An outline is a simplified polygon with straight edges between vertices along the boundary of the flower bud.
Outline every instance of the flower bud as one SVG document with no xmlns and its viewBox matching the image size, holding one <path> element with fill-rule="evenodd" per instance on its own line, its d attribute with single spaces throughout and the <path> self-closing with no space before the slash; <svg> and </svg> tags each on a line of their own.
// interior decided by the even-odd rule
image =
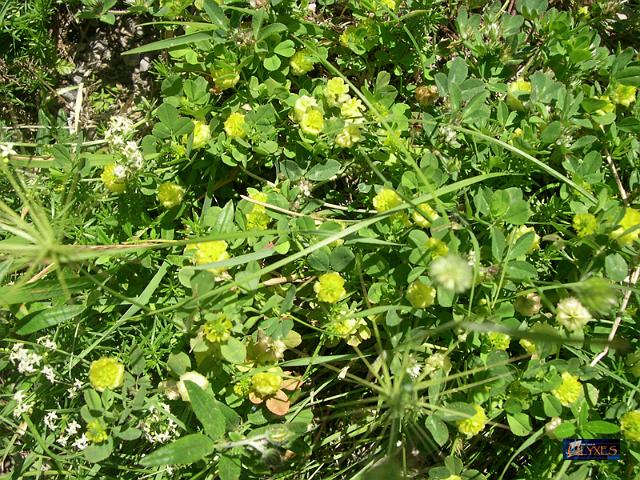
<svg viewBox="0 0 640 480">
<path fill-rule="evenodd" d="M 540 296 L 536 293 L 532 292 L 518 297 L 515 302 L 514 305 L 515 310 L 522 315 L 527 317 L 535 315 L 539 312 L 542 306 Z"/>
</svg>

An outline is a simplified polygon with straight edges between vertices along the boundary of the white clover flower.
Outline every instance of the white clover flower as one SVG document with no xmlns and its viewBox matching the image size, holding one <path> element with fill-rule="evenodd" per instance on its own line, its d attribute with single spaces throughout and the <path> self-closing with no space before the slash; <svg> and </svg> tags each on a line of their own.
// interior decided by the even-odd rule
<svg viewBox="0 0 640 480">
<path fill-rule="evenodd" d="M 81 451 L 85 449 L 88 445 L 88 440 L 85 434 L 82 434 L 82 436 L 75 440 L 72 445 L 76 449 Z"/>
<path fill-rule="evenodd" d="M 57 429 L 57 426 L 55 422 L 59 418 L 56 412 L 52 410 L 52 412 L 47 413 L 44 418 L 44 422 L 46 427 L 50 430 L 53 431 Z"/>
<path fill-rule="evenodd" d="M 48 335 L 47 335 L 40 337 L 37 339 L 37 343 L 47 349 L 52 350 L 56 350 L 57 346 L 56 342 L 51 339 Z"/>
<path fill-rule="evenodd" d="M 454 253 L 438 258 L 432 262 L 430 271 L 433 281 L 443 288 L 452 292 L 461 293 L 467 290 L 471 287 L 473 280 L 473 272 L 467 261 Z"/>
<path fill-rule="evenodd" d="M 568 330 L 572 332 L 580 330 L 590 321 L 592 320 L 592 317 L 588 310 L 583 306 L 579 300 L 573 297 L 568 297 L 559 302 L 556 308 L 556 318 L 557 322 Z"/>
<path fill-rule="evenodd" d="M 105 140 L 111 145 L 115 147 L 121 147 L 125 145 L 126 139 L 130 137 L 134 132 L 134 123 L 128 118 L 121 116 L 114 116 L 110 118 L 109 127 L 105 132 Z"/>
<path fill-rule="evenodd" d="M 50 383 L 55 383 L 56 379 L 54 370 L 51 366 L 47 365 L 48 366 L 43 367 L 41 372 Z"/>
<path fill-rule="evenodd" d="M 127 163 L 130 169 L 135 172 L 141 169 L 144 163 L 144 159 L 142 154 L 137 143 L 133 141 L 128 141 L 124 146 L 121 152 Z M 115 172 L 114 170 L 114 175 L 119 176 Z"/>
</svg>

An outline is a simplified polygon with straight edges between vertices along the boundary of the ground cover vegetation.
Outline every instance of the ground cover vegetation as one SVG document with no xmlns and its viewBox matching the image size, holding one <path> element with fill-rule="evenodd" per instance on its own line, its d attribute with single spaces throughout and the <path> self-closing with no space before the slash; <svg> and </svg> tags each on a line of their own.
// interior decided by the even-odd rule
<svg viewBox="0 0 640 480">
<path fill-rule="evenodd" d="M 139 479 L 533 479 L 631 479 L 640 477 L 640 329 L 637 323 L 640 229 L 639 19 L 636 2 L 518 0 L 501 3 L 471 1 L 329 0 L 165 0 L 8 1 L 0 9 L 0 400 L 0 478 Z M 564 438 L 621 438 L 620 461 L 563 461 L 561 447 Z"/>
</svg>

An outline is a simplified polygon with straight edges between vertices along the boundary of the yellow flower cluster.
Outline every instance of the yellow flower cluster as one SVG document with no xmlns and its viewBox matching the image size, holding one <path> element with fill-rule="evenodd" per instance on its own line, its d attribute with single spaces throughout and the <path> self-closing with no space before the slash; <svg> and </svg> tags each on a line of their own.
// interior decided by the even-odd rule
<svg viewBox="0 0 640 480">
<path fill-rule="evenodd" d="M 637 87 L 633 86 L 625 85 L 621 85 L 621 84 L 616 86 L 611 96 L 611 100 L 616 104 L 622 105 L 625 107 L 629 107 L 636 99 Z"/>
<path fill-rule="evenodd" d="M 409 302 L 414 308 L 423 309 L 433 304 L 435 299 L 436 293 L 436 289 L 418 280 L 412 282 L 407 289 L 406 296 Z"/>
<path fill-rule="evenodd" d="M 87 439 L 92 443 L 101 443 L 107 440 L 108 436 L 106 426 L 100 419 L 95 419 L 88 422 L 85 435 Z"/>
<path fill-rule="evenodd" d="M 344 288 L 345 280 L 336 272 L 330 272 L 324 274 L 319 277 L 317 282 L 314 285 L 314 290 L 318 298 L 322 302 L 331 303 L 335 303 L 342 299 L 346 295 L 346 291 Z"/>
<path fill-rule="evenodd" d="M 256 204 L 252 204 L 251 210 L 246 215 L 246 226 L 247 230 L 266 230 L 271 219 L 266 212 L 266 207 Z M 267 203 L 267 194 L 259 191 L 250 191 L 248 196 L 252 199 L 263 203 Z"/>
<path fill-rule="evenodd" d="M 227 135 L 231 138 L 243 138 L 246 136 L 245 121 L 245 115 L 238 112 L 232 112 L 224 123 L 224 129 Z"/>
<path fill-rule="evenodd" d="M 221 313 L 214 318 L 207 321 L 203 327 L 203 332 L 204 336 L 209 342 L 216 343 L 224 342 L 229 338 L 233 324 L 225 314 Z"/>
<path fill-rule="evenodd" d="M 588 213 L 579 213 L 574 216 L 572 223 L 573 228 L 576 232 L 578 236 L 582 238 L 587 236 L 592 235 L 597 231 L 597 221 L 596 217 L 592 214 Z"/>
<path fill-rule="evenodd" d="M 340 107 L 342 116 L 348 124 L 352 123 L 359 124 L 363 123 L 364 119 L 363 115 L 364 107 L 360 99 L 354 98 L 349 98 Z"/>
<path fill-rule="evenodd" d="M 487 335 L 488 340 L 490 345 L 493 350 L 506 350 L 510 347 L 511 338 L 509 335 L 499 332 L 489 332 Z"/>
<path fill-rule="evenodd" d="M 122 175 L 118 175 L 118 168 L 122 168 L 122 167 L 114 163 L 105 166 L 101 175 L 101 179 L 103 183 L 107 189 L 114 193 L 123 193 L 126 188 L 126 177 Z"/>
<path fill-rule="evenodd" d="M 227 65 L 221 67 L 212 69 L 211 72 L 214 83 L 217 90 L 222 91 L 234 87 L 240 79 L 240 76 L 236 70 L 231 66 Z"/>
<path fill-rule="evenodd" d="M 532 245 L 530 247 L 527 252 L 529 254 L 540 248 L 540 238 L 533 227 L 529 227 L 522 225 L 512 231 L 512 242 L 515 243 L 518 239 L 526 234 L 531 232 L 534 236 Z"/>
<path fill-rule="evenodd" d="M 296 75 L 303 75 L 309 72 L 314 68 L 315 60 L 311 53 L 304 49 L 296 51 L 290 59 L 289 65 L 290 65 L 292 72 Z"/>
<path fill-rule="evenodd" d="M 466 436 L 468 439 L 482 431 L 485 427 L 488 420 L 484 410 L 481 406 L 477 405 L 473 405 L 474 409 L 476 410 L 476 414 L 468 418 L 463 419 L 458 421 L 457 425 L 459 432 Z"/>
<path fill-rule="evenodd" d="M 96 391 L 101 392 L 107 389 L 111 389 L 112 390 L 122 385 L 125 370 L 124 365 L 114 358 L 108 357 L 103 357 L 91 363 L 89 370 L 89 380 L 92 386 Z"/>
<path fill-rule="evenodd" d="M 433 258 L 435 258 L 447 255 L 449 251 L 447 244 L 441 240 L 433 237 L 431 237 L 426 240 L 425 244 L 425 248 L 430 251 Z"/>
<path fill-rule="evenodd" d="M 326 85 L 324 89 L 324 94 L 327 101 L 331 106 L 336 106 L 340 105 L 351 98 L 348 94 L 349 88 L 348 86 L 341 77 L 335 77 L 328 80 Z"/>
<path fill-rule="evenodd" d="M 299 124 L 302 131 L 307 135 L 316 136 L 321 132 L 324 127 L 324 118 L 322 112 L 317 108 L 318 104 L 315 98 L 303 95 L 296 100 L 294 107 L 294 119 Z"/>
<path fill-rule="evenodd" d="M 610 235 L 622 245 L 630 245 L 634 242 L 639 240 L 640 236 L 640 211 L 632 208 L 626 208 L 624 216 L 620 222 L 618 228 Z"/>
<path fill-rule="evenodd" d="M 279 368 L 275 367 L 268 371 L 255 374 L 251 379 L 251 390 L 258 396 L 263 398 L 276 394 L 281 388 L 283 381 L 281 372 Z"/>
<path fill-rule="evenodd" d="M 356 143 L 360 142 L 363 138 L 360 129 L 357 125 L 351 124 L 353 125 L 347 125 L 336 135 L 335 140 L 336 144 L 343 148 L 350 148 Z"/>
<path fill-rule="evenodd" d="M 176 184 L 170 182 L 166 182 L 159 185 L 157 193 L 157 197 L 159 202 L 164 208 L 168 209 L 173 208 L 181 204 L 185 194 L 185 190 L 180 186 Z"/>
<path fill-rule="evenodd" d="M 418 205 L 416 210 L 413 211 L 412 216 L 414 222 L 418 225 L 423 228 L 427 228 L 431 226 L 431 222 L 439 217 L 437 213 L 428 203 L 423 203 Z"/>
<path fill-rule="evenodd" d="M 193 257 L 194 263 L 199 266 L 217 262 L 231 258 L 227 250 L 228 246 L 226 242 L 221 240 L 214 241 L 202 242 L 187 246 L 187 250 L 195 250 Z M 227 269 L 223 267 L 221 268 L 214 268 L 208 270 L 213 273 L 219 273 Z"/>
<path fill-rule="evenodd" d="M 531 83 L 522 79 L 518 79 L 508 84 L 508 90 L 506 102 L 509 107 L 515 110 L 524 110 L 524 105 L 522 101 L 519 97 L 526 95 L 529 95 L 532 91 L 532 87 Z"/>
<path fill-rule="evenodd" d="M 401 205 L 403 202 L 401 198 L 394 190 L 388 188 L 384 188 L 373 198 L 373 205 L 376 210 L 380 213 L 382 213 L 397 207 Z"/>
<path fill-rule="evenodd" d="M 579 398 L 582 392 L 582 385 L 577 377 L 567 372 L 562 372 L 562 384 L 556 389 L 552 390 L 552 394 L 565 406 L 570 406 Z"/>
<path fill-rule="evenodd" d="M 635 442 L 640 442 L 640 410 L 636 410 L 627 413 L 622 416 L 620 420 L 620 428 L 624 434 L 626 439 Z"/>
<path fill-rule="evenodd" d="M 194 122 L 192 149 L 197 150 L 206 147 L 209 139 L 211 138 L 211 133 L 209 125 L 206 123 L 201 121 L 195 120 Z"/>
</svg>

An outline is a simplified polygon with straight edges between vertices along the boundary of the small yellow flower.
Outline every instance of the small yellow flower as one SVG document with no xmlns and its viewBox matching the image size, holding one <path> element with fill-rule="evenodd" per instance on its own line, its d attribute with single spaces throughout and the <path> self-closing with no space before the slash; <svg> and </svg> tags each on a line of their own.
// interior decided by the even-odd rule
<svg viewBox="0 0 640 480">
<path fill-rule="evenodd" d="M 200 121 L 196 120 L 192 123 L 194 123 L 193 137 L 192 148 L 194 150 L 203 148 L 207 145 L 208 141 L 211 137 L 210 127 L 207 123 Z"/>
<path fill-rule="evenodd" d="M 313 108 L 307 110 L 302 116 L 300 122 L 300 127 L 302 131 L 306 134 L 313 136 L 318 136 L 324 127 L 324 120 L 322 112 L 317 109 Z"/>
<path fill-rule="evenodd" d="M 256 204 L 252 204 L 251 210 L 246 215 L 246 230 L 266 230 L 271 219 L 266 212 L 266 208 L 264 206 Z M 250 189 L 249 197 L 254 200 L 259 201 L 263 203 L 267 203 L 267 194 L 259 191 L 254 191 Z"/>
<path fill-rule="evenodd" d="M 532 92 L 532 87 L 531 83 L 522 79 L 518 79 L 508 84 L 508 90 L 506 102 L 509 107 L 515 110 L 524 110 L 524 105 L 522 101 L 519 97 L 523 96 L 528 95 Z"/>
<path fill-rule="evenodd" d="M 365 108 L 360 99 L 354 98 L 350 98 L 344 102 L 341 106 L 341 114 L 347 123 L 361 123 L 364 121 L 362 112 Z"/>
<path fill-rule="evenodd" d="M 535 343 L 527 339 L 522 339 L 518 340 L 520 345 L 528 354 L 532 355 L 536 354 L 536 348 Z"/>
<path fill-rule="evenodd" d="M 123 383 L 125 369 L 123 364 L 118 361 L 114 358 L 108 357 L 103 357 L 91 363 L 89 370 L 89 380 L 93 388 L 97 391 L 101 392 L 108 388 L 112 390 L 119 387 Z"/>
<path fill-rule="evenodd" d="M 603 116 L 607 114 L 608 113 L 614 113 L 616 108 L 614 103 L 612 102 L 608 96 L 601 96 L 596 98 L 598 99 L 606 102 L 606 104 L 601 108 L 595 111 L 595 115 L 599 116 Z"/>
<path fill-rule="evenodd" d="M 540 238 L 533 227 L 528 227 L 524 225 L 520 225 L 516 229 L 512 231 L 511 237 L 511 241 L 515 244 L 518 239 L 528 233 L 532 232 L 534 236 L 532 245 L 530 247 L 527 252 L 529 254 L 540 248 Z"/>
<path fill-rule="evenodd" d="M 624 216 L 620 222 L 618 228 L 610 235 L 619 242 L 622 246 L 630 245 L 634 242 L 639 240 L 640 236 L 640 211 L 632 208 L 626 208 Z M 625 233 L 628 229 L 629 233 Z"/>
<path fill-rule="evenodd" d="M 226 242 L 222 240 L 202 242 L 191 245 L 188 246 L 187 250 L 195 250 L 193 257 L 194 263 L 199 266 L 222 261 L 231 257 L 227 251 L 228 246 Z M 221 268 L 208 269 L 213 273 L 219 273 L 227 269 L 223 267 Z"/>
<path fill-rule="evenodd" d="M 107 440 L 108 436 L 106 428 L 106 425 L 102 423 L 102 421 L 98 419 L 95 419 L 88 422 L 86 430 L 86 438 L 92 443 L 101 443 Z"/>
<path fill-rule="evenodd" d="M 243 138 L 246 136 L 245 123 L 245 115 L 238 112 L 232 112 L 224 123 L 224 129 L 227 134 L 230 138 Z"/>
<path fill-rule="evenodd" d="M 209 384 L 208 379 L 201 374 L 195 371 L 189 371 L 191 372 L 186 372 L 181 375 L 177 384 L 177 390 L 180 396 L 183 401 L 190 401 L 190 397 L 185 382 L 188 381 L 194 383 L 204 390 L 208 388 Z"/>
<path fill-rule="evenodd" d="M 490 345 L 493 350 L 506 350 L 510 347 L 511 338 L 509 335 L 499 332 L 489 332 L 487 335 L 488 340 Z"/>
<path fill-rule="evenodd" d="M 401 205 L 403 202 L 401 198 L 394 190 L 388 188 L 384 188 L 373 198 L 373 205 L 376 210 L 380 213 L 388 211 Z"/>
<path fill-rule="evenodd" d="M 625 107 L 629 107 L 636 99 L 637 87 L 634 86 L 622 85 L 621 84 L 616 86 L 611 97 L 611 98 L 615 104 L 619 104 Z"/>
<path fill-rule="evenodd" d="M 293 74 L 298 75 L 303 75 L 309 72 L 314 68 L 315 60 L 311 53 L 304 49 L 303 49 L 296 52 L 290 59 L 289 65 L 290 65 Z"/>
<path fill-rule="evenodd" d="M 565 406 L 570 406 L 579 398 L 582 392 L 582 385 L 577 377 L 567 372 L 562 372 L 562 384 L 556 389 L 552 390 L 552 394 Z"/>
<path fill-rule="evenodd" d="M 214 318 L 207 321 L 203 327 L 203 332 L 204 336 L 209 342 L 216 343 L 224 342 L 229 339 L 233 325 L 232 323 L 226 315 L 221 313 Z"/>
<path fill-rule="evenodd" d="M 251 379 L 251 389 L 258 397 L 267 397 L 276 394 L 281 388 L 283 381 L 279 368 L 274 368 L 266 372 L 261 372 L 254 375 Z"/>
<path fill-rule="evenodd" d="M 474 409 L 476 410 L 476 414 L 474 416 L 457 421 L 458 430 L 468 438 L 470 438 L 483 430 L 488 420 L 484 410 L 481 406 L 477 405 L 473 405 Z"/>
<path fill-rule="evenodd" d="M 335 303 L 342 299 L 346 295 L 346 291 L 344 288 L 345 280 L 336 272 L 330 272 L 324 274 L 319 277 L 317 282 L 314 285 L 314 290 L 318 298 L 322 302 L 331 303 Z"/>
<path fill-rule="evenodd" d="M 630 441 L 636 442 L 640 442 L 640 410 L 636 410 L 627 413 L 622 416 L 620 420 L 620 427 L 623 432 L 626 439 Z"/>
<path fill-rule="evenodd" d="M 307 95 L 300 95 L 296 100 L 294 107 L 294 116 L 296 121 L 299 122 L 302 120 L 303 116 L 308 110 L 317 108 L 318 104 L 316 99 Z"/>
<path fill-rule="evenodd" d="M 430 251 L 433 258 L 435 258 L 447 255 L 449 251 L 447 244 L 441 240 L 433 237 L 429 237 L 425 243 L 425 248 Z"/>
<path fill-rule="evenodd" d="M 436 289 L 417 280 L 409 284 L 406 294 L 407 299 L 414 308 L 423 309 L 433 304 L 435 299 L 436 293 Z"/>
<path fill-rule="evenodd" d="M 324 89 L 324 93 L 325 97 L 330 105 L 334 106 L 339 105 L 345 102 L 350 98 L 348 94 L 349 90 L 348 86 L 341 77 L 335 77 L 328 80 L 325 88 Z"/>
<path fill-rule="evenodd" d="M 413 211 L 412 216 L 414 222 L 418 225 L 423 228 L 427 228 L 431 226 L 431 222 L 439 217 L 437 213 L 428 203 L 423 203 L 418 205 L 416 210 Z"/>
<path fill-rule="evenodd" d="M 362 141 L 363 138 L 361 134 L 360 128 L 356 125 L 346 125 L 341 132 L 336 135 L 335 140 L 336 144 L 343 148 L 350 148 L 356 143 Z"/>
<path fill-rule="evenodd" d="M 101 180 L 107 189 L 114 193 L 123 193 L 126 188 L 126 171 L 123 167 L 114 163 L 105 166 L 101 175 Z"/>
<path fill-rule="evenodd" d="M 166 182 L 159 185 L 157 193 L 157 197 L 159 202 L 164 208 L 169 209 L 173 208 L 181 204 L 185 194 L 185 190 L 180 186 L 170 182 Z"/>
<path fill-rule="evenodd" d="M 233 391 L 235 395 L 241 398 L 246 398 L 251 390 L 251 378 L 242 378 L 236 382 L 233 386 Z"/>
<path fill-rule="evenodd" d="M 559 324 L 563 326 L 569 331 L 574 332 L 582 329 L 592 318 L 590 313 L 581 303 L 577 298 L 569 297 L 558 302 L 556 309 L 556 319 Z"/>
<path fill-rule="evenodd" d="M 579 237 L 585 237 L 594 234 L 597 230 L 597 220 L 595 216 L 589 213 L 579 213 L 574 216 L 572 224 L 574 229 Z"/>
<path fill-rule="evenodd" d="M 229 66 L 222 66 L 224 67 L 216 68 L 211 70 L 212 77 L 214 81 L 216 89 L 223 91 L 227 89 L 232 88 L 237 84 L 240 79 L 240 75 L 233 67 Z"/>
</svg>

